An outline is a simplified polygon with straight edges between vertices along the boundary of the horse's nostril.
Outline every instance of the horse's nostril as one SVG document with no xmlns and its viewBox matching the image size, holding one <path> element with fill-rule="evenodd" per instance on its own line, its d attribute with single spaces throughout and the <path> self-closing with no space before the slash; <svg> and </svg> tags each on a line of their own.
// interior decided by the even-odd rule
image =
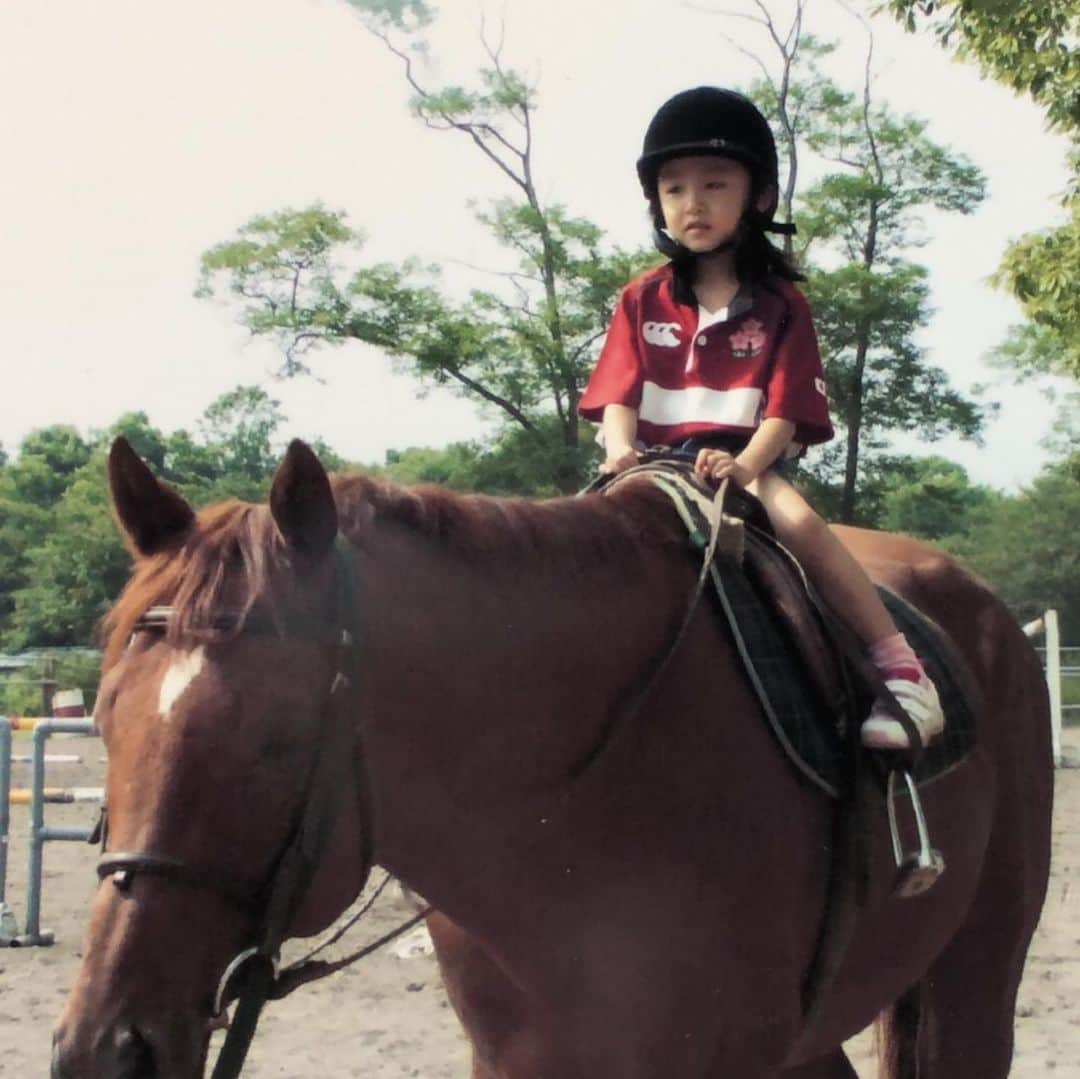
<svg viewBox="0 0 1080 1079">
<path fill-rule="evenodd" d="M 155 1079 L 157 1072 L 154 1052 L 150 1044 L 135 1027 L 129 1027 L 118 1032 L 115 1039 L 116 1059 L 116 1079 Z"/>
</svg>

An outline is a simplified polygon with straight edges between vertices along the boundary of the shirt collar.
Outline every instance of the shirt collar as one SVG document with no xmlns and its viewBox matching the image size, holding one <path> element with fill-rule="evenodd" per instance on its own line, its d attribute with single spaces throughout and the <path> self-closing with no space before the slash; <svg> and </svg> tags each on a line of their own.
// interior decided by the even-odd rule
<svg viewBox="0 0 1080 1079">
<path fill-rule="evenodd" d="M 670 263 L 672 270 L 672 296 L 677 303 L 691 307 L 696 314 L 699 308 L 699 304 L 693 290 L 693 259 L 676 259 Z M 753 305 L 753 286 L 743 281 L 728 307 L 726 316 L 731 319 L 750 310 Z"/>
</svg>

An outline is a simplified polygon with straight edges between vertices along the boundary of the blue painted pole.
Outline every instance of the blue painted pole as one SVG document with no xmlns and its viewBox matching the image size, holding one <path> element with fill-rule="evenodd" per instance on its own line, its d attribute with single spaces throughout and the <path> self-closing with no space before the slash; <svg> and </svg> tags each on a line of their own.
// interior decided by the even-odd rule
<svg viewBox="0 0 1080 1079">
<path fill-rule="evenodd" d="M 45 752 L 48 737 L 54 733 L 73 733 L 92 734 L 94 730 L 93 721 L 85 719 L 48 719 L 35 725 L 33 735 L 31 817 L 30 826 L 26 918 L 25 933 L 16 940 L 19 945 L 47 945 L 53 943 L 54 935 L 50 932 L 41 932 L 40 917 L 43 848 L 45 842 L 58 840 L 87 841 L 93 829 L 46 829 L 44 824 Z"/>
</svg>

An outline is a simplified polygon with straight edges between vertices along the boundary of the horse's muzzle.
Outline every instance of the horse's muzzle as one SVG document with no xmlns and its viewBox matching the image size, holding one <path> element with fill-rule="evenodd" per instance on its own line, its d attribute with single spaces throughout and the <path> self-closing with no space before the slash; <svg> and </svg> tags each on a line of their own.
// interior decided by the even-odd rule
<svg viewBox="0 0 1080 1079">
<path fill-rule="evenodd" d="M 82 1076 L 92 1075 L 101 1079 L 163 1079 L 155 1050 L 149 1040 L 134 1026 L 127 1026 L 101 1038 L 97 1050 L 91 1053 L 92 1061 L 79 1059 L 84 1055 L 65 1047 L 63 1035 L 59 1030 L 54 1034 L 51 1079 L 78 1079 Z"/>
<path fill-rule="evenodd" d="M 93 1038 L 91 1046 L 79 1045 L 75 1039 L 67 1037 L 63 1026 L 54 1032 L 50 1079 L 190 1079 L 201 1075 L 205 1056 L 205 1045 L 201 1054 L 196 1051 L 189 1059 L 179 1060 L 175 1052 L 170 1052 L 133 1024 L 120 1025 Z"/>
</svg>

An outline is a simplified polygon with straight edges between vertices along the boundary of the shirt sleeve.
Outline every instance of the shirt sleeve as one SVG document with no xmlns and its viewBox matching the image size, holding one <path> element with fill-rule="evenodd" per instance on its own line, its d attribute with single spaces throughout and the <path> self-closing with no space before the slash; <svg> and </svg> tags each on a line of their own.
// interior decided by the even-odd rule
<svg viewBox="0 0 1080 1079">
<path fill-rule="evenodd" d="M 796 428 L 793 440 L 803 445 L 817 444 L 830 440 L 834 433 L 830 418 L 823 368 L 809 304 L 799 291 L 793 288 L 789 294 L 787 323 L 778 341 L 766 393 L 764 417 L 776 417 L 794 423 Z"/>
<path fill-rule="evenodd" d="M 640 344 L 637 330 L 636 301 L 629 286 L 624 289 L 614 312 L 596 365 L 578 405 L 578 411 L 583 418 L 596 422 L 602 421 L 604 407 L 610 404 L 620 404 L 636 409 L 640 406 L 643 376 Z"/>
</svg>

